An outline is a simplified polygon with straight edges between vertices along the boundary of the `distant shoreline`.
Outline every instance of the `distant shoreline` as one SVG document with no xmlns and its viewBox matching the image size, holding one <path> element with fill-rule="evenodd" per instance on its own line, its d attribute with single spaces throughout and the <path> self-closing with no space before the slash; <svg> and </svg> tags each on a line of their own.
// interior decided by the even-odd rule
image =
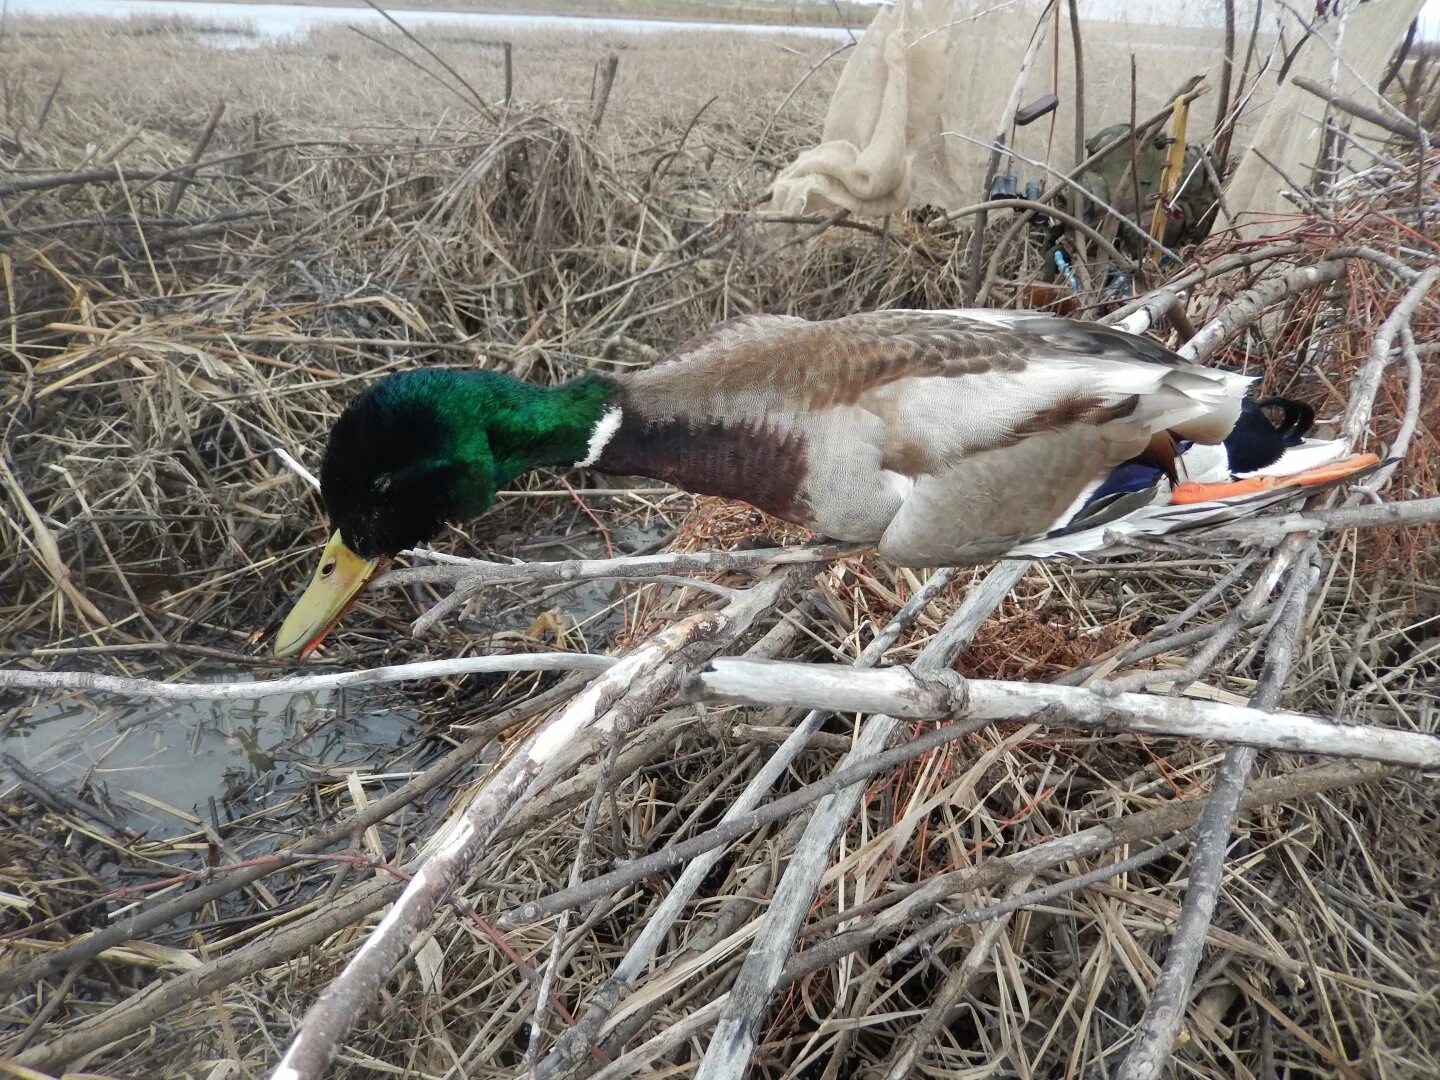
<svg viewBox="0 0 1440 1080">
<path fill-rule="evenodd" d="M 763 2 L 729 7 L 715 7 L 690 0 L 602 0 L 598 4 L 570 6 L 562 0 L 515 1 L 512 5 L 491 1 L 457 6 L 457 0 L 401 0 L 393 4 L 381 4 L 388 11 L 423 11 L 429 14 L 535 16 L 619 20 L 625 19 L 674 22 L 772 26 L 778 29 L 842 29 L 863 30 L 881 8 L 843 3 L 839 7 L 855 21 L 841 21 L 834 7 L 819 8 L 833 17 L 826 21 L 788 21 L 790 10 L 780 4 Z M 224 4 L 240 7 L 263 3 L 295 7 L 366 7 L 364 0 L 166 0 L 178 7 L 189 3 Z M 601 4 L 614 10 L 598 10 Z M 806 4 L 808 10 L 818 5 Z"/>
</svg>

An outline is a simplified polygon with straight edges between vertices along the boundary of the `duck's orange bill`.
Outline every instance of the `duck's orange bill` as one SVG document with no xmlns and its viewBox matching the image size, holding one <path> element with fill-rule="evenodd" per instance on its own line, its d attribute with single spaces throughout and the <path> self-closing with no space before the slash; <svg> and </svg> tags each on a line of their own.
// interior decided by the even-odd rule
<svg viewBox="0 0 1440 1080">
<path fill-rule="evenodd" d="M 274 640 L 274 655 L 281 658 L 295 656 L 304 659 L 316 648 L 353 602 L 380 567 L 382 558 L 364 559 L 353 552 L 344 544 L 337 529 L 322 552 L 320 562 L 309 585 L 286 617 Z"/>
<path fill-rule="evenodd" d="M 1366 453 L 1352 456 L 1288 476 L 1257 476 L 1231 482 L 1215 483 L 1180 483 L 1172 489 L 1171 504 L 1189 504 L 1222 500 L 1279 488 L 1316 486 L 1339 480 L 1377 464 L 1380 460 L 1376 455 Z"/>
</svg>

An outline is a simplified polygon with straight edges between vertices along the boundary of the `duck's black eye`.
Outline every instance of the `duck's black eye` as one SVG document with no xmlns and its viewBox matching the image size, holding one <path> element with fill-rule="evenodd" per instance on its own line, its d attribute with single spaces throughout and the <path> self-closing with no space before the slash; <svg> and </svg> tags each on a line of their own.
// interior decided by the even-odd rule
<svg viewBox="0 0 1440 1080">
<path fill-rule="evenodd" d="M 383 473 L 374 478 L 372 485 L 373 492 L 377 494 L 384 494 L 390 487 L 392 478 L 390 473 Z"/>
<path fill-rule="evenodd" d="M 319 570 L 322 577 L 328 577 L 336 570 L 336 563 L 334 560 L 323 563 Z"/>
</svg>

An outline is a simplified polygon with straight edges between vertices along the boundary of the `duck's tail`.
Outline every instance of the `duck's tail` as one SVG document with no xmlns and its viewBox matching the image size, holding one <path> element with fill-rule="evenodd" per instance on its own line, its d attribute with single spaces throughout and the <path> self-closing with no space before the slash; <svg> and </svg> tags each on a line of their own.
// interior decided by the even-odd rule
<svg viewBox="0 0 1440 1080">
<path fill-rule="evenodd" d="M 1097 557 L 1122 551 L 1128 538 L 1155 537 L 1203 529 L 1255 516 L 1280 503 L 1320 492 L 1373 472 L 1383 464 L 1375 454 L 1345 455 L 1328 442 L 1298 446 L 1291 464 L 1318 455 L 1329 455 L 1325 462 L 1284 475 L 1271 474 L 1288 458 L 1288 454 L 1262 471 L 1226 482 L 1184 482 L 1172 487 L 1162 475 L 1147 489 L 1117 493 L 1089 505 L 1064 528 L 1016 546 L 1006 555 L 1019 558 L 1072 557 Z"/>
<path fill-rule="evenodd" d="M 1292 399 L 1277 397 L 1243 402 L 1240 418 L 1223 442 L 1215 445 L 1172 443 L 1174 452 L 1158 463 L 1148 454 L 1122 465 L 1092 491 L 1082 509 L 1061 528 L 1018 545 L 1010 554 L 1019 557 L 1102 555 L 1122 545 L 1125 538 L 1163 535 L 1208 527 L 1253 516 L 1278 503 L 1328 488 L 1371 472 L 1381 464 L 1374 454 L 1348 455 L 1343 441 L 1307 439 L 1316 417 L 1312 407 Z"/>
</svg>

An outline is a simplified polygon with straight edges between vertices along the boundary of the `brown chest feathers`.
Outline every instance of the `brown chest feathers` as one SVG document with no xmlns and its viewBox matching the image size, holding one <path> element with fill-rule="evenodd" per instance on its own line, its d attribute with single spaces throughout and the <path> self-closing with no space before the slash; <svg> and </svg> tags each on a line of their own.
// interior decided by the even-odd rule
<svg viewBox="0 0 1440 1080">
<path fill-rule="evenodd" d="M 684 414 L 658 420 L 644 417 L 637 409 L 627 408 L 621 398 L 622 421 L 594 466 L 604 472 L 652 477 L 692 492 L 741 500 L 775 516 L 797 524 L 810 524 L 810 514 L 799 494 L 807 469 L 805 438 L 770 422 L 727 422 L 708 417 L 694 419 Z"/>
</svg>

